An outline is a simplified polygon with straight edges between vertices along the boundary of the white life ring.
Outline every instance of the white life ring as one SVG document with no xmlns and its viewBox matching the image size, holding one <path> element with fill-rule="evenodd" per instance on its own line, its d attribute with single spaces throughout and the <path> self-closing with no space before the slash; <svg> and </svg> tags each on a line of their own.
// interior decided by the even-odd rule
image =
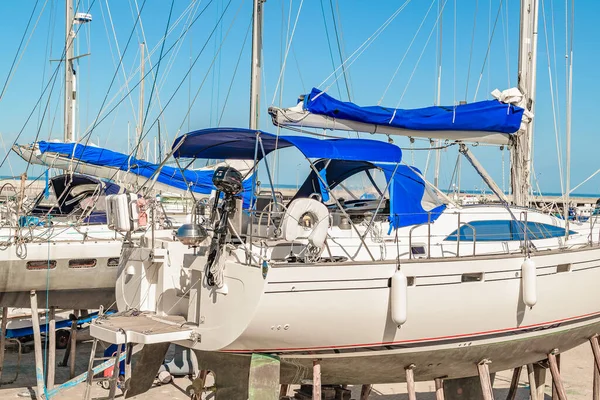
<svg viewBox="0 0 600 400">
<path fill-rule="evenodd" d="M 309 198 L 300 198 L 291 202 L 286 211 L 281 225 L 282 235 L 285 240 L 292 241 L 298 238 L 307 238 L 311 244 L 322 249 L 326 239 L 329 227 L 329 211 L 324 204 L 316 200 Z M 305 225 L 305 222 L 310 222 L 309 226 Z"/>
</svg>

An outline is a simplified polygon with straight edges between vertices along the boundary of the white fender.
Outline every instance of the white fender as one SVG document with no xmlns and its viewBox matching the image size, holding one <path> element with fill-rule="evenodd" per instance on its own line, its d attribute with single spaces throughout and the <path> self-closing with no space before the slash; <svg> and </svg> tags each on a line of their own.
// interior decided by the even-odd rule
<svg viewBox="0 0 600 400">
<path fill-rule="evenodd" d="M 536 266 L 533 260 L 528 258 L 522 263 L 521 268 L 522 294 L 524 304 L 532 308 L 537 302 L 537 283 Z"/>
<path fill-rule="evenodd" d="M 281 228 L 284 240 L 292 241 L 298 238 L 307 238 L 315 247 L 322 248 L 326 239 L 329 227 L 329 211 L 324 204 L 314 199 L 308 198 L 300 198 L 291 202 L 287 209 L 283 218 Z M 307 228 L 301 225 L 301 219 L 307 213 L 312 214 L 315 222 L 312 228 Z"/>
<path fill-rule="evenodd" d="M 396 271 L 391 280 L 391 318 L 396 325 L 401 325 L 405 323 L 407 319 L 407 286 L 408 288 L 407 278 L 402 271 Z"/>
</svg>

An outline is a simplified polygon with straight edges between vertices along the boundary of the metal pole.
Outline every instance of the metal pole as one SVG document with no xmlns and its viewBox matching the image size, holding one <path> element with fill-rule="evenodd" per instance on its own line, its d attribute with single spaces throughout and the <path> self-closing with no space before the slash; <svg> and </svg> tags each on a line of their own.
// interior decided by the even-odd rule
<svg viewBox="0 0 600 400">
<path fill-rule="evenodd" d="M 252 42 L 251 82 L 250 93 L 250 108 L 249 129 L 258 129 L 259 123 L 259 117 L 261 80 L 262 54 L 262 26 L 263 22 L 262 7 L 264 0 L 253 0 L 253 19 Z"/>
<path fill-rule="evenodd" d="M 44 383 L 43 358 L 42 352 L 41 335 L 40 326 L 37 303 L 37 296 L 35 290 L 30 291 L 31 314 L 34 337 L 35 364 L 37 388 L 36 397 L 39 400 L 43 398 L 45 390 Z"/>
<path fill-rule="evenodd" d="M 566 196 L 565 204 L 565 219 L 566 223 L 565 238 L 568 238 L 569 234 L 569 222 L 568 215 L 570 198 L 571 176 L 571 129 L 572 99 L 572 93 L 573 53 L 571 48 L 570 58 L 569 79 L 568 84 L 566 126 L 566 177 L 565 198 Z"/>
<path fill-rule="evenodd" d="M 4 364 L 5 351 L 6 335 L 6 331 L 8 316 L 8 307 L 2 307 L 2 316 L 0 338 L 0 381 L 1 381 Z"/>
<path fill-rule="evenodd" d="M 47 375 L 46 387 L 51 390 L 54 386 L 55 377 L 56 353 L 56 332 L 55 317 L 56 307 L 50 307 L 49 312 L 49 323 L 47 332 L 49 339 L 47 353 L 48 351 Z"/>
<path fill-rule="evenodd" d="M 66 11 L 65 20 L 66 29 L 65 40 L 65 82 L 64 105 L 64 142 L 70 142 L 74 140 L 74 136 L 73 115 L 75 110 L 73 106 L 74 86 L 74 72 L 73 68 L 74 48 L 74 42 L 75 34 L 73 28 L 74 17 L 73 0 L 65 0 L 66 6 L 65 13 Z"/>
<path fill-rule="evenodd" d="M 77 324 L 77 319 L 72 321 L 70 334 L 69 363 L 70 375 L 70 379 L 73 379 L 75 376 L 75 372 L 76 350 Z"/>
</svg>

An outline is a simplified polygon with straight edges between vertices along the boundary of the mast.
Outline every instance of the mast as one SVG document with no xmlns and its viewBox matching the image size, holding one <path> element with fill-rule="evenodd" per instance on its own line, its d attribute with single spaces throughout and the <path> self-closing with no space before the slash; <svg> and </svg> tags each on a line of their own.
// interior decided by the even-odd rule
<svg viewBox="0 0 600 400">
<path fill-rule="evenodd" d="M 74 29 L 74 17 L 73 0 L 66 0 L 66 10 L 65 23 L 66 27 L 65 44 L 65 84 L 64 107 L 64 142 L 70 142 L 74 140 L 74 124 L 73 120 L 74 116 L 75 91 L 74 82 L 75 74 L 73 66 L 74 52 L 74 40 L 75 36 Z"/>
<path fill-rule="evenodd" d="M 525 108 L 534 114 L 535 108 L 536 78 L 539 0 L 521 0 L 520 42 L 519 49 L 518 76 L 518 88 L 524 96 Z M 520 206 L 528 206 L 531 186 L 531 177 L 530 177 L 532 157 L 533 133 L 534 123 L 532 118 L 525 128 L 519 131 L 513 140 L 511 148 L 511 184 L 514 204 Z"/>
<path fill-rule="evenodd" d="M 442 66 L 442 51 L 443 45 L 442 41 L 443 35 L 443 20 L 442 15 L 443 9 L 441 5 L 441 1 L 438 0 L 438 16 L 439 20 L 438 31 L 438 46 L 437 67 L 436 65 L 437 73 L 437 77 L 436 98 L 435 105 L 440 107 L 441 101 L 441 88 Z M 434 180 L 433 185 L 439 188 L 439 176 L 441 157 L 441 151 L 439 148 L 435 150 Z M 438 148 L 441 142 L 442 141 L 436 139 L 435 144 Z"/>
<path fill-rule="evenodd" d="M 144 95 L 145 57 L 144 53 L 145 47 L 145 43 L 140 43 L 140 84 L 139 101 L 138 122 L 136 132 L 136 143 L 137 149 L 136 154 L 136 158 L 141 159 L 143 155 L 144 150 L 141 141 L 142 137 L 144 106 Z"/>
<path fill-rule="evenodd" d="M 250 88 L 250 108 L 249 129 L 258 129 L 259 124 L 260 94 L 261 85 L 262 49 L 262 28 L 263 20 L 262 7 L 265 0 L 253 0 L 253 20 L 252 43 L 251 87 Z"/>
</svg>

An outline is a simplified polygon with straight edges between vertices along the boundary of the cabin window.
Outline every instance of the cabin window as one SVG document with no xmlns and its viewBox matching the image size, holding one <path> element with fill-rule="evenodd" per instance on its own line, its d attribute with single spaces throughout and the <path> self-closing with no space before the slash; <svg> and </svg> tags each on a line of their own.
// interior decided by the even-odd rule
<svg viewBox="0 0 600 400">
<path fill-rule="evenodd" d="M 475 241 L 511 241 L 524 240 L 524 232 L 525 222 L 521 221 L 507 220 L 487 220 L 483 221 L 473 221 L 450 234 L 445 240 L 450 241 L 457 241 L 460 234 L 460 241 L 473 241 L 475 236 Z M 526 225 L 528 239 L 534 240 L 560 237 L 565 236 L 565 228 L 537 222 L 528 221 Z M 569 234 L 575 234 L 576 232 L 570 230 Z"/>
<path fill-rule="evenodd" d="M 110 267 L 116 267 L 118 266 L 120 262 L 120 258 L 116 257 L 118 258 L 109 258 L 107 262 L 107 266 Z"/>
<path fill-rule="evenodd" d="M 415 245 L 411 246 L 411 251 L 412 255 L 417 257 L 421 257 L 426 255 L 426 251 L 425 246 L 421 245 Z"/>
<path fill-rule="evenodd" d="M 42 270 L 55 269 L 57 264 L 58 263 L 54 260 L 37 260 L 33 261 L 28 261 L 26 265 L 27 270 Z"/>
<path fill-rule="evenodd" d="M 69 260 L 69 268 L 82 269 L 95 267 L 97 262 L 96 259 L 71 259 L 73 260 Z"/>
</svg>

